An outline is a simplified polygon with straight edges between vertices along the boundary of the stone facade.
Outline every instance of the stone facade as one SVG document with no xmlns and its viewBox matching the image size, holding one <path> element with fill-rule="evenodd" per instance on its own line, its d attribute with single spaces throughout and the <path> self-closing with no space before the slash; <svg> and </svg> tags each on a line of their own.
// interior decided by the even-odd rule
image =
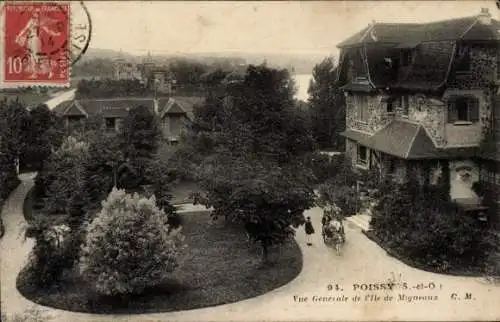
<svg viewBox="0 0 500 322">
<path fill-rule="evenodd" d="M 448 86 L 459 89 L 475 89 L 488 88 L 495 81 L 497 70 L 498 61 L 497 60 L 497 49 L 493 47 L 488 47 L 476 45 L 471 45 L 469 50 L 470 56 L 470 72 L 463 72 L 457 71 L 452 67 L 448 81 Z"/>
<path fill-rule="evenodd" d="M 410 121 L 419 123 L 424 127 L 427 133 L 437 147 L 442 147 L 446 145 L 445 132 L 446 115 L 447 109 L 445 103 L 435 97 L 428 97 L 422 94 L 415 94 L 413 95 L 409 95 L 409 103 L 408 116 L 403 116 L 401 106 L 396 109 L 398 118 L 407 119 Z"/>
<path fill-rule="evenodd" d="M 393 157 L 389 155 L 381 153 L 378 153 L 374 151 L 378 156 L 379 163 L 375 165 L 380 170 L 383 177 L 391 176 L 394 181 L 402 183 L 405 180 L 407 172 L 407 165 L 405 161 L 401 159 Z"/>
<path fill-rule="evenodd" d="M 479 113 L 479 121 L 471 124 L 463 124 L 457 125 L 446 122 L 444 128 L 444 137 L 447 147 L 476 146 L 480 143 L 485 133 L 491 124 L 492 98 L 492 92 L 489 90 L 483 90 L 479 89 L 471 90 L 450 88 L 445 91 L 442 99 L 445 103 L 451 96 L 468 96 L 473 97 L 478 101 Z M 448 111 L 444 107 L 444 112 L 447 118 Z"/>
<path fill-rule="evenodd" d="M 386 95 L 359 93 L 352 93 L 346 97 L 346 112 L 347 128 L 370 134 L 374 134 L 389 124 L 394 118 L 422 124 L 436 146 L 441 148 L 452 147 L 474 146 L 479 144 L 485 131 L 491 123 L 491 114 L 492 94 L 491 90 L 471 90 L 448 88 L 442 97 L 428 96 L 418 93 L 408 95 L 408 115 L 404 114 L 400 99 L 396 98 L 392 102 L 394 113 L 387 113 L 387 102 L 381 99 Z M 447 102 L 451 97 L 464 96 L 475 97 L 479 104 L 479 122 L 468 124 L 448 124 L 448 111 Z M 367 114 L 366 122 L 359 121 L 359 103 L 367 104 L 364 108 Z M 366 100 L 357 100 L 360 95 L 367 96 Z"/>
<path fill-rule="evenodd" d="M 394 115 L 386 113 L 386 105 L 382 101 L 383 95 L 379 95 L 363 93 L 352 93 L 346 97 L 346 123 L 347 128 L 367 133 L 372 134 L 378 131 L 389 124 L 394 119 Z M 359 106 L 358 108 L 359 100 L 356 98 L 360 96 L 367 96 L 366 103 L 367 104 L 364 108 L 367 114 L 367 121 L 365 122 L 359 120 Z"/>
<path fill-rule="evenodd" d="M 356 165 L 357 155 L 357 143 L 354 141 L 350 140 L 346 140 L 346 158 L 348 158 L 350 160 L 353 167 Z"/>
</svg>

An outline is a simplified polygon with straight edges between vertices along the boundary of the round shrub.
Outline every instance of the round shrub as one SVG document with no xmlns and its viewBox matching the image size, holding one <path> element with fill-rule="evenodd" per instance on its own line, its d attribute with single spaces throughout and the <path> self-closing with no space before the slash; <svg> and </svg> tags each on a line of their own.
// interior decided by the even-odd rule
<svg viewBox="0 0 500 322">
<path fill-rule="evenodd" d="M 73 232 L 66 224 L 51 225 L 48 220 L 42 220 L 26 228 L 25 234 L 25 238 L 35 238 L 35 245 L 30 253 L 28 266 L 30 271 L 30 277 L 33 283 L 40 287 L 47 287 L 59 280 L 64 270 L 72 267 L 72 262 L 68 260 L 67 251 L 70 238 Z"/>
<path fill-rule="evenodd" d="M 108 296 L 136 294 L 141 293 L 145 289 L 162 283 L 178 265 L 178 258 L 182 247 L 183 237 L 180 233 L 180 228 L 170 231 L 167 222 L 167 216 L 158 208 L 154 197 L 148 198 L 142 197 L 137 194 L 131 195 L 122 190 L 114 188 L 108 197 L 103 203 L 103 207 L 88 227 L 88 232 L 80 260 L 80 270 L 84 279 L 92 285 L 97 293 Z"/>
</svg>

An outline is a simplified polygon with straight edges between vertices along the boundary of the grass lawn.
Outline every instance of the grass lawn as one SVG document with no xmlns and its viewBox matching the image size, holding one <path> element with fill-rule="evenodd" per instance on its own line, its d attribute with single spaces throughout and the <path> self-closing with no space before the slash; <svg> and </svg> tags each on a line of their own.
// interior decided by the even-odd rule
<svg viewBox="0 0 500 322">
<path fill-rule="evenodd" d="M 199 189 L 196 183 L 192 182 L 185 181 L 181 181 L 173 186 L 172 189 L 172 203 L 175 204 L 187 203 L 191 203 L 193 202 L 193 198 L 191 198 L 191 194 L 199 191 Z"/>
<path fill-rule="evenodd" d="M 484 276 L 486 272 L 484 267 L 472 266 L 461 267 L 455 266 L 451 266 L 446 270 L 441 270 L 422 261 L 412 258 L 397 250 L 390 247 L 376 236 L 374 232 L 370 231 L 363 231 L 364 234 L 371 240 L 377 244 L 387 252 L 387 254 L 395 258 L 409 266 L 422 270 L 434 273 L 455 276 L 463 276 L 480 277 Z"/>
<path fill-rule="evenodd" d="M 299 246 L 294 241 L 271 250 L 270 257 L 272 261 L 270 265 L 262 265 L 259 247 L 249 245 L 241 227 L 225 226 L 223 220 L 210 224 L 208 212 L 183 213 L 184 231 L 188 248 L 182 262 L 182 266 L 173 272 L 171 280 L 160 286 L 146 291 L 144 295 L 131 297 L 126 302 L 96 297 L 91 291 L 88 284 L 81 280 L 75 271 L 65 274 L 60 282 L 48 289 L 37 289 L 26 282 L 29 272 L 25 269 L 18 277 L 17 283 L 19 291 L 27 298 L 42 305 L 73 311 L 112 314 L 124 314 L 164 312 L 193 309 L 230 303 L 257 296 L 288 283 L 298 275 L 302 268 L 302 256 Z"/>
</svg>

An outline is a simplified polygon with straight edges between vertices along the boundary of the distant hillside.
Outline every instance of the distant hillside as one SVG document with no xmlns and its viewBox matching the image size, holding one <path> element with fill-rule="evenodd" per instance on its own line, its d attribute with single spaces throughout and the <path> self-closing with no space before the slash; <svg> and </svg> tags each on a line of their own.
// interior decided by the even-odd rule
<svg viewBox="0 0 500 322">
<path fill-rule="evenodd" d="M 128 53 L 114 50 L 107 49 L 89 48 L 81 58 L 78 63 L 79 63 L 95 59 L 115 59 L 119 58 L 130 59 L 134 60 L 136 56 L 133 55 Z"/>
<path fill-rule="evenodd" d="M 260 64 L 265 61 L 268 65 L 273 67 L 293 69 L 295 74 L 311 74 L 314 65 L 318 63 L 329 54 L 309 54 L 285 53 L 281 54 L 273 53 L 265 53 L 225 52 L 223 53 L 186 53 L 164 54 L 153 54 L 152 57 L 154 61 L 162 64 L 170 62 L 177 59 L 192 59 L 210 65 L 222 63 L 226 60 L 232 65 Z M 103 59 L 112 59 L 121 58 L 138 62 L 147 56 L 145 55 L 133 55 L 129 53 L 106 49 L 89 48 L 79 63 L 91 60 L 98 58 Z"/>
</svg>

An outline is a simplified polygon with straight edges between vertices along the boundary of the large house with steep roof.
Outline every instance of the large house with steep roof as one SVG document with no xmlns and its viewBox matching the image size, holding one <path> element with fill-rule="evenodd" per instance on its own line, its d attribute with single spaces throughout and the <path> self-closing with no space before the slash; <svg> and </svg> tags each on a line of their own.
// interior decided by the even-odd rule
<svg viewBox="0 0 500 322">
<path fill-rule="evenodd" d="M 445 171 L 450 180 L 451 198 L 462 204 L 478 204 L 480 200 L 472 188 L 473 183 L 481 179 L 486 170 L 481 171 L 487 162 L 479 148 L 487 132 L 494 127 L 493 120 L 500 75 L 499 60 L 500 23 L 492 18 L 488 10 L 484 9 L 476 16 L 419 24 L 391 23 L 374 23 L 339 44 L 340 53 L 338 80 L 344 92 L 346 104 L 346 129 L 343 135 L 346 139 L 346 154 L 351 160 L 355 169 L 374 169 L 379 172 L 381 177 L 402 181 L 413 175 L 423 183 L 433 183 Z M 490 166 L 494 176 L 498 182 L 498 171 Z"/>
<path fill-rule="evenodd" d="M 117 98 L 95 99 L 75 99 L 63 102 L 53 110 L 64 119 L 65 123 L 68 127 L 77 124 L 90 116 L 99 116 L 103 118 L 105 128 L 110 131 L 120 131 L 123 125 L 123 121 L 131 109 L 140 105 L 147 107 L 153 113 L 159 117 L 161 128 L 165 139 L 171 142 L 177 142 L 182 132 L 193 118 L 193 109 L 195 105 L 202 104 L 205 98 L 200 97 L 182 97 L 173 96 L 164 98 Z"/>
</svg>

